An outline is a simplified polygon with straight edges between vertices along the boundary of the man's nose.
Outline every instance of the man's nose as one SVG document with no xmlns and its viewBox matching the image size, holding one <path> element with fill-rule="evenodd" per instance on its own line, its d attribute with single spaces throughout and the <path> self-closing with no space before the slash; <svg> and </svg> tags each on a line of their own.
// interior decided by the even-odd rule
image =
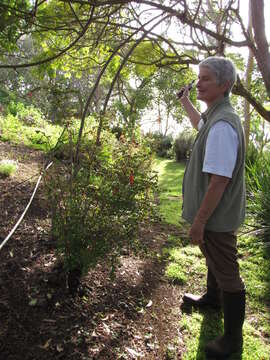
<svg viewBox="0 0 270 360">
<path fill-rule="evenodd" d="M 195 85 L 197 88 L 199 84 L 200 86 L 200 79 L 197 79 L 195 83 Z"/>
</svg>

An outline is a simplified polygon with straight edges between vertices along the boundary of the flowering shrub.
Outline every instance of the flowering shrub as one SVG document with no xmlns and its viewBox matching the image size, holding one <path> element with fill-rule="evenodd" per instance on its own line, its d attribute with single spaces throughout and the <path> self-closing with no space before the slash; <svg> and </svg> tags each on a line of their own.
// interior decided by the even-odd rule
<svg viewBox="0 0 270 360">
<path fill-rule="evenodd" d="M 153 197 L 157 184 L 156 174 L 152 173 L 152 157 L 147 147 L 142 143 L 136 143 L 126 140 L 122 137 L 118 142 L 109 132 L 104 132 L 102 145 L 97 147 L 89 140 L 83 144 L 79 169 L 75 177 L 73 173 L 73 168 L 71 164 L 66 168 L 61 162 L 47 176 L 47 185 L 49 200 L 52 207 L 52 231 L 58 242 L 59 255 L 63 260 L 67 271 L 78 269 L 85 273 L 89 268 L 94 266 L 100 258 L 107 256 L 113 259 L 120 253 L 122 248 L 134 245 L 138 226 L 141 221 L 152 216 L 154 207 L 153 202 Z"/>
</svg>

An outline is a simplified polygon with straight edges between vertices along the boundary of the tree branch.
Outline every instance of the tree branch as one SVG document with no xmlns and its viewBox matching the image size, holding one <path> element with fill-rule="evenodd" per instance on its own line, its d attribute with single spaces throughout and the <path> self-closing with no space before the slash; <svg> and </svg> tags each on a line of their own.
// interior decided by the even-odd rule
<svg viewBox="0 0 270 360">
<path fill-rule="evenodd" d="M 235 85 L 232 90 L 233 94 L 239 95 L 246 99 L 262 117 L 269 122 L 270 122 L 270 111 L 265 109 L 262 104 L 257 101 L 251 94 L 243 85 L 239 77 L 238 77 Z"/>
<path fill-rule="evenodd" d="M 21 64 L 15 64 L 11 65 L 7 64 L 0 64 L 0 68 L 14 68 L 12 69 L 31 67 L 43 64 L 54 60 L 60 57 L 73 47 L 85 34 L 89 26 L 92 21 L 92 19 L 94 11 L 94 7 L 93 6 L 92 11 L 90 17 L 87 22 L 83 29 L 77 38 L 72 42 L 65 48 L 59 52 L 59 53 L 45 59 L 36 62 Z"/>
</svg>

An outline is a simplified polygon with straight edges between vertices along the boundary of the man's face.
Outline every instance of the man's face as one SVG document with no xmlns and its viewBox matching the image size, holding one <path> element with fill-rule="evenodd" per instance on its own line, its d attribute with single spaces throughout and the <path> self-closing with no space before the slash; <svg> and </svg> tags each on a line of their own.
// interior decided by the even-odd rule
<svg viewBox="0 0 270 360">
<path fill-rule="evenodd" d="M 229 89 L 229 84 L 228 82 L 224 84 L 220 85 L 217 84 L 217 82 L 215 74 L 213 74 L 209 68 L 205 66 L 201 66 L 199 69 L 198 81 L 196 86 L 197 88 L 197 98 L 200 100 L 204 101 L 207 105 L 208 107 L 214 102 L 219 99 L 223 98 L 224 96 L 225 91 Z"/>
</svg>

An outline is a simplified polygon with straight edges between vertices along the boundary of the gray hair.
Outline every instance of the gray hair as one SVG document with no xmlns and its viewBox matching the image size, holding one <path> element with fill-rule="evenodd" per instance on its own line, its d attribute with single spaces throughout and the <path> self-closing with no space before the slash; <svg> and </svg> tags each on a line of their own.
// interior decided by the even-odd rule
<svg viewBox="0 0 270 360">
<path fill-rule="evenodd" d="M 201 66 L 208 67 L 210 71 L 214 73 L 216 77 L 218 85 L 222 85 L 227 82 L 229 82 L 230 86 L 226 93 L 223 95 L 228 96 L 236 80 L 237 75 L 236 74 L 236 70 L 235 66 L 232 61 L 224 57 L 214 56 L 205 59 L 199 63 L 199 67 Z"/>
</svg>

